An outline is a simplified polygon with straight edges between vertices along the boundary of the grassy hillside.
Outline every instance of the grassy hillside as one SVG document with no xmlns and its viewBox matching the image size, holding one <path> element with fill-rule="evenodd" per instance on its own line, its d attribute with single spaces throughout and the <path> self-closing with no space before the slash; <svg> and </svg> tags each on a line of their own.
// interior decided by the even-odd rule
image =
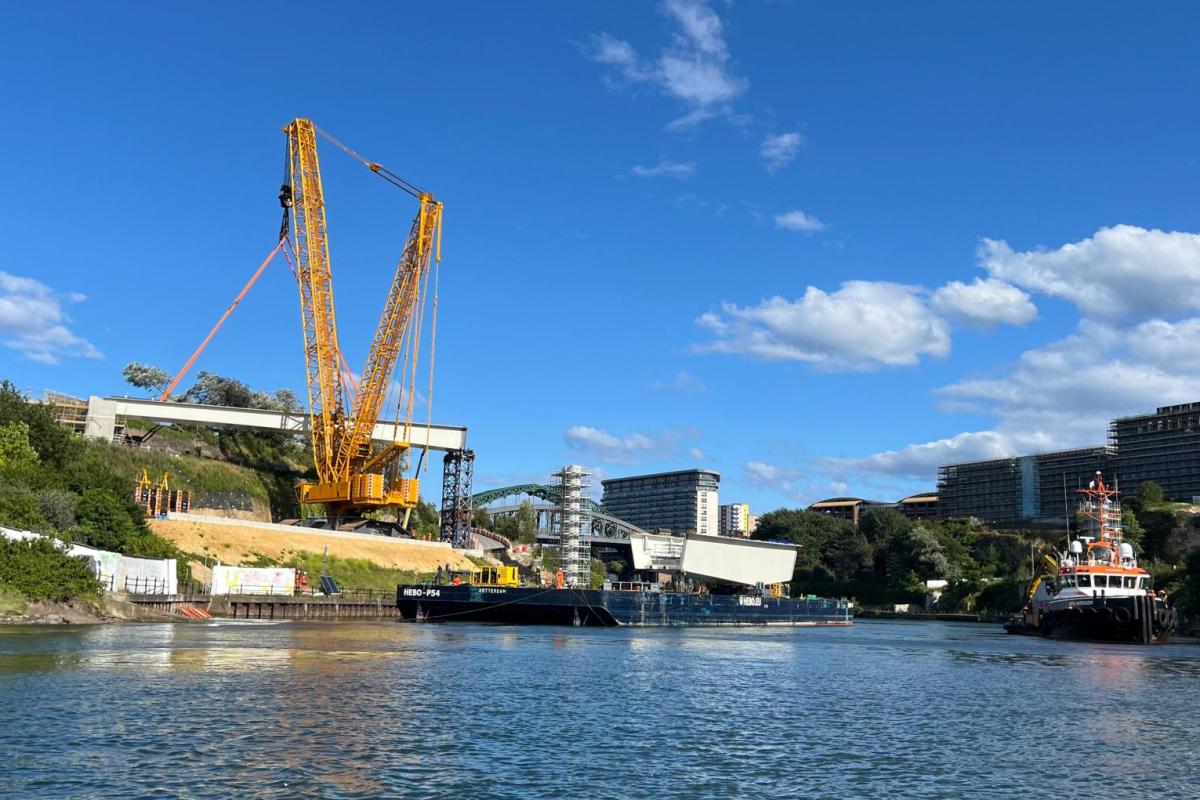
<svg viewBox="0 0 1200 800">
<path fill-rule="evenodd" d="M 270 502 L 271 492 L 268 484 L 276 481 L 276 476 L 264 474 L 249 468 L 226 462 L 189 456 L 173 455 L 157 450 L 119 446 L 96 442 L 90 442 L 101 462 L 115 474 L 127 476 L 131 491 L 142 469 L 146 468 L 152 481 L 157 482 L 164 472 L 169 472 L 171 488 L 187 489 L 195 495 L 202 493 L 243 493 L 265 505 Z"/>
<path fill-rule="evenodd" d="M 389 573 L 402 573 L 406 576 L 433 574 L 439 565 L 450 564 L 453 569 L 468 569 L 474 563 L 461 552 L 383 536 L 366 538 L 341 536 L 310 528 L 272 529 L 224 523 L 202 523 L 179 520 L 150 520 L 149 525 L 154 532 L 194 558 L 193 573 L 202 580 L 207 580 L 207 567 L 199 567 L 216 563 L 249 566 L 300 566 L 316 576 L 320 571 L 320 561 L 327 549 L 332 563 L 336 560 L 346 575 L 346 586 L 354 588 L 379 588 L 390 580 L 393 589 L 397 581 Z M 366 579 L 369 571 L 373 576 L 365 586 L 354 582 Z"/>
</svg>

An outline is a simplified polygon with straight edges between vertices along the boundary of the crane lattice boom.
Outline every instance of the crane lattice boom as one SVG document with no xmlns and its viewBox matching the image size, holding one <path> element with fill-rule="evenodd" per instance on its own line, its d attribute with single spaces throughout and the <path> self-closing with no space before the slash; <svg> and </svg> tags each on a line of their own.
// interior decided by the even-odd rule
<svg viewBox="0 0 1200 800">
<path fill-rule="evenodd" d="M 409 435 L 421 324 L 422 292 L 434 260 L 440 257 L 442 204 L 380 166 L 366 161 L 336 140 L 326 136 L 384 178 L 418 198 L 420 205 L 401 255 L 348 417 L 334 306 L 324 203 L 316 145 L 317 127 L 309 120 L 297 119 L 284 128 L 288 136 L 291 186 L 284 186 L 284 197 L 291 191 L 294 212 L 293 227 L 312 423 L 312 450 L 319 482 L 299 485 L 301 502 L 324 504 L 330 517 L 345 517 L 379 506 L 415 507 L 419 499 L 417 478 L 396 478 L 401 456 L 412 447 L 408 441 L 396 441 L 372 453 L 372 435 L 401 356 L 411 356 L 411 369 L 402 369 L 401 396 L 409 399 L 404 417 L 405 440 Z"/>
<path fill-rule="evenodd" d="M 339 475 L 336 463 L 339 433 L 345 422 L 345 394 L 339 364 L 339 351 L 323 194 L 315 136 L 315 127 L 310 120 L 296 119 L 285 128 L 288 135 L 290 180 L 293 204 L 293 230 L 307 375 L 307 384 L 311 418 L 311 440 L 316 471 L 321 484 L 336 481 Z"/>
</svg>

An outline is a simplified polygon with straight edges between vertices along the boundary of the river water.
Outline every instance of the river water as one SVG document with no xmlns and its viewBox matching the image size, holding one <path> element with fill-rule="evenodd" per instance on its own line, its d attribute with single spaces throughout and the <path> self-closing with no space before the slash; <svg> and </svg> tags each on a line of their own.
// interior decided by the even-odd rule
<svg viewBox="0 0 1200 800">
<path fill-rule="evenodd" d="M 1194 798 L 1200 796 L 1200 742 L 1197 733 L 1200 645 L 1183 643 L 1152 647 L 1089 645 L 1005 636 L 997 625 L 862 621 L 850 629 L 569 629 L 367 623 L 229 623 L 0 629 L 0 797 L 296 797 L 635 798 L 846 797 Z"/>
</svg>

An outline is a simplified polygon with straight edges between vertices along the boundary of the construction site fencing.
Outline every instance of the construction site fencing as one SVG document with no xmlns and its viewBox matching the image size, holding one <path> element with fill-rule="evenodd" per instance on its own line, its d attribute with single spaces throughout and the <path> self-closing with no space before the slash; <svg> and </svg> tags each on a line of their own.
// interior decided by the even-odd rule
<svg viewBox="0 0 1200 800">
<path fill-rule="evenodd" d="M 128 577 L 124 579 L 123 585 L 110 590 L 114 590 L 137 594 L 149 594 L 160 595 L 172 593 L 170 582 L 165 579 L 150 577 Z"/>
<path fill-rule="evenodd" d="M 318 587 L 298 587 L 289 593 L 277 586 L 269 585 L 250 585 L 229 586 L 228 591 L 221 594 L 235 595 L 249 595 L 273 597 L 292 597 L 322 599 L 334 599 L 358 602 L 369 601 L 395 601 L 396 590 L 367 588 L 361 589 L 339 589 L 336 593 L 326 594 Z M 201 591 L 196 596 L 209 596 L 207 592 Z M 199 587 L 203 590 L 207 587 Z"/>
</svg>

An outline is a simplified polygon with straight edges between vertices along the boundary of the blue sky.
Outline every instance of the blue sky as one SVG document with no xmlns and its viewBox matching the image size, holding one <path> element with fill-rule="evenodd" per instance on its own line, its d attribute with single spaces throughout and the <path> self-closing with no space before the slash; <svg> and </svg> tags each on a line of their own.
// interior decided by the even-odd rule
<svg viewBox="0 0 1200 800">
<path fill-rule="evenodd" d="M 701 466 L 721 472 L 721 501 L 749 501 L 758 512 L 844 493 L 889 499 L 933 487 L 938 463 L 1103 442 L 1108 418 L 1200 398 L 1200 237 L 1197 231 L 1198 63 L 1192 38 L 1200 12 L 1190 5 L 922 3 L 668 2 L 363 4 L 339 13 L 326 4 L 7 4 L 0 12 L 0 57 L 8 112 L 0 133 L 0 215 L 6 235 L 0 270 L 0 372 L 30 392 L 125 393 L 120 368 L 130 360 L 177 368 L 274 243 L 286 121 L 303 115 L 446 202 L 434 419 L 469 426 L 481 488 L 541 478 L 561 463 L 583 463 L 604 476 Z M 330 147 L 322 151 L 341 339 L 351 365 L 361 364 L 412 213 L 412 202 Z M 287 265 L 274 263 L 196 366 L 241 379 L 258 389 L 303 388 L 298 307 Z"/>
</svg>

